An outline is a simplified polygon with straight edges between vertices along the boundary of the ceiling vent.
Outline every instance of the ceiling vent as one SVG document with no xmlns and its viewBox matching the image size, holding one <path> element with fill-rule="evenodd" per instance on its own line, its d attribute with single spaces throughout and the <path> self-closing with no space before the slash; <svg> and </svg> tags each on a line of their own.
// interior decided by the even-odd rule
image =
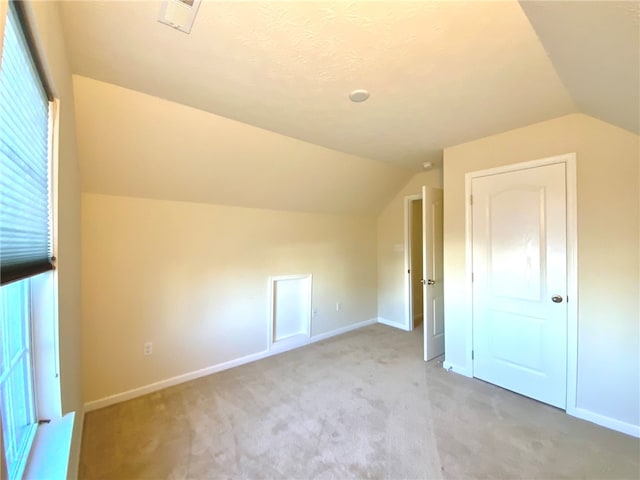
<svg viewBox="0 0 640 480">
<path fill-rule="evenodd" d="M 180 31 L 188 34 L 191 31 L 195 18 L 201 0 L 166 0 L 162 5 L 158 21 Z"/>
</svg>

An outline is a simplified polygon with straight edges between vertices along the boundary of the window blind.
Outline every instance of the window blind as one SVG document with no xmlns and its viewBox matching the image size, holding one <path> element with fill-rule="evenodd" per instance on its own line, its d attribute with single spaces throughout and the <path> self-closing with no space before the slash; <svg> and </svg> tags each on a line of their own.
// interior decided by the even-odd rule
<svg viewBox="0 0 640 480">
<path fill-rule="evenodd" d="M 4 284 L 40 273 L 53 268 L 52 258 L 50 212 L 50 169 L 48 148 L 49 138 L 49 100 L 40 78 L 37 66 L 32 60 L 28 42 L 20 26 L 20 14 L 14 2 L 10 2 L 6 21 L 0 73 L 0 284 Z"/>
</svg>

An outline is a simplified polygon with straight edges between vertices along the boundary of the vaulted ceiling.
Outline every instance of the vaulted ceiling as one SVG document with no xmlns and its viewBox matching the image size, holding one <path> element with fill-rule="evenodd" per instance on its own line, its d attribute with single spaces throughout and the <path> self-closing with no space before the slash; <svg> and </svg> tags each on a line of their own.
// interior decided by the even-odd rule
<svg viewBox="0 0 640 480">
<path fill-rule="evenodd" d="M 640 1 L 572 1 L 522 1 L 521 5 L 551 60 L 561 80 L 580 111 L 636 133 L 640 133 Z"/>
<path fill-rule="evenodd" d="M 352 155 L 418 171 L 425 161 L 440 162 L 443 148 L 477 138 L 575 112 L 585 113 L 638 133 L 640 113 L 640 2 L 426 1 L 202 1 L 191 34 L 185 34 L 157 22 L 162 3 L 153 1 L 91 1 L 61 2 L 61 11 L 70 61 L 73 73 L 147 94 Z M 364 88 L 372 92 L 369 101 L 358 104 L 348 101 L 350 90 Z"/>
</svg>

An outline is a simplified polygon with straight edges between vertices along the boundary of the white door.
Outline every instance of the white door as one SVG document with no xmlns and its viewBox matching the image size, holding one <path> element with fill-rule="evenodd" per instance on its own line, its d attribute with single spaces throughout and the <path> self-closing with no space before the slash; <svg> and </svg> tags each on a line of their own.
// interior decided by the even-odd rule
<svg viewBox="0 0 640 480">
<path fill-rule="evenodd" d="M 423 309 L 424 315 L 424 358 L 426 362 L 444 353 L 443 264 L 443 189 L 422 187 L 423 200 L 423 294 L 424 304 Z"/>
<path fill-rule="evenodd" d="M 472 254 L 473 300 L 473 375 L 478 378 L 563 409 L 566 405 L 567 330 L 566 183 L 565 165 L 561 163 L 474 178 L 471 187 L 472 198 L 473 244 Z"/>
</svg>

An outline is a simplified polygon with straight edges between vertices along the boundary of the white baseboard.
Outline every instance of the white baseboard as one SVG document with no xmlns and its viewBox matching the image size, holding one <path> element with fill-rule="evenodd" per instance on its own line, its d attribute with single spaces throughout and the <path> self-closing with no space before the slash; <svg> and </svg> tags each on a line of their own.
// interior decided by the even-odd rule
<svg viewBox="0 0 640 480">
<path fill-rule="evenodd" d="M 271 345 L 268 356 L 278 354 L 327 339 L 353 331 L 377 323 L 377 319 L 376 318 L 345 326 L 335 330 L 311 336 L 299 335 L 283 341 L 276 342 Z"/>
<path fill-rule="evenodd" d="M 274 355 L 317 342 L 377 323 L 378 319 L 374 318 L 365 321 L 350 325 L 328 332 L 281 344 L 275 343 L 269 349 L 224 362 L 191 372 L 173 377 L 113 395 L 85 403 L 84 408 L 85 413 L 112 405 L 176 385 L 259 360 Z"/>
<path fill-rule="evenodd" d="M 590 411 L 586 409 L 575 407 L 567 407 L 566 412 L 567 414 L 616 431 L 638 438 L 640 438 L 640 426 L 625 422 Z M 455 365 L 445 360 L 443 363 L 443 368 L 449 371 L 471 378 L 473 377 L 472 370 Z"/>
<path fill-rule="evenodd" d="M 640 438 L 640 426 L 625 422 L 590 411 L 586 409 L 576 407 L 572 408 L 568 407 L 566 411 L 567 414 L 616 431 L 638 438 Z M 474 376 L 470 370 L 450 363 L 445 360 L 443 363 L 443 368 L 449 371 L 471 378 Z"/>
<path fill-rule="evenodd" d="M 231 368 L 255 361 L 269 356 L 269 351 L 265 350 L 260 352 L 252 354 L 208 367 L 184 374 L 176 376 L 140 387 L 99 399 L 85 403 L 85 412 L 88 412 L 128 400 L 166 388 Z"/>
<path fill-rule="evenodd" d="M 472 372 L 468 369 L 457 365 L 455 365 L 445 360 L 443 363 L 443 367 L 445 370 L 471 378 L 473 377 L 473 376 Z"/>
<path fill-rule="evenodd" d="M 409 331 L 406 326 L 407 325 L 390 320 L 386 319 L 382 317 L 378 317 L 377 322 L 378 323 L 386 325 L 392 327 L 400 329 L 405 331 Z"/>
<path fill-rule="evenodd" d="M 378 318 L 373 318 L 371 319 L 354 324 L 350 325 L 334 330 L 320 334 L 315 335 L 310 339 L 309 343 L 312 343 L 320 341 L 355 330 L 378 323 Z"/>
<path fill-rule="evenodd" d="M 570 415 L 599 425 L 640 439 L 640 426 L 625 422 L 593 412 L 589 410 L 577 407 L 575 408 L 567 408 L 566 413 Z"/>
</svg>

